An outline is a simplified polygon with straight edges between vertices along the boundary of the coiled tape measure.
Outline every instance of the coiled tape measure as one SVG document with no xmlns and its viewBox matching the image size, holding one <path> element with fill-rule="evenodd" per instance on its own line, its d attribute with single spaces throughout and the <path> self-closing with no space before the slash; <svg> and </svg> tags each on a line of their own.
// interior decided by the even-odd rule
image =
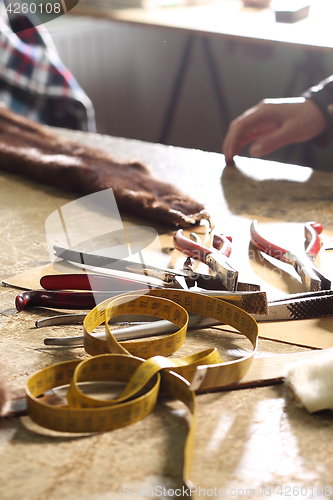
<svg viewBox="0 0 333 500">
<path fill-rule="evenodd" d="M 237 306 L 214 297 L 175 289 L 157 289 L 141 293 L 127 293 L 100 303 L 86 315 L 83 326 L 85 351 L 93 357 L 82 361 L 77 360 L 56 364 L 37 372 L 27 380 L 26 391 L 29 417 L 37 424 L 56 431 L 78 433 L 109 431 L 132 424 L 146 417 L 154 408 L 160 391 L 183 402 L 192 413 L 192 421 L 185 445 L 183 479 L 187 484 L 193 455 L 196 413 L 195 389 L 206 390 L 237 382 L 247 373 L 257 348 L 258 336 L 258 325 L 254 318 Z M 253 350 L 243 358 L 223 363 L 217 350 L 213 348 L 188 356 L 176 359 L 166 357 L 179 349 L 185 342 L 189 313 L 198 314 L 215 319 L 234 328 L 250 340 Z M 169 320 L 179 328 L 176 332 L 160 338 L 118 342 L 112 334 L 109 325 L 109 319 L 125 314 L 140 314 Z M 105 400 L 85 394 L 82 389 L 82 382 L 105 381 L 125 384 L 125 388 L 118 398 Z M 39 396 L 57 387 L 68 384 L 67 406 L 56 406 L 43 401 Z M 105 326 L 105 339 L 96 338 L 93 333 L 103 322 Z"/>
</svg>

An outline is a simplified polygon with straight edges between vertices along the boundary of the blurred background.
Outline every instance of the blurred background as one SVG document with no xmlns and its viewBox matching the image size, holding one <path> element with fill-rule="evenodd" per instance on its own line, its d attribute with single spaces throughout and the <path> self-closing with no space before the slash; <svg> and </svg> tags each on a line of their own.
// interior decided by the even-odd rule
<svg viewBox="0 0 333 500">
<path fill-rule="evenodd" d="M 328 22 L 325 10 L 318 10 L 325 2 L 316 0 L 316 24 L 309 25 L 310 17 L 294 23 L 276 23 L 271 6 L 262 8 L 246 5 L 238 0 L 202 1 L 207 5 L 194 7 L 175 6 L 159 7 L 159 14 L 165 15 L 169 23 L 173 16 L 177 27 L 180 18 L 189 23 L 193 9 L 209 9 L 214 3 L 219 5 L 219 18 L 212 12 L 210 17 L 202 18 L 202 33 L 138 22 L 124 22 L 104 17 L 102 10 L 124 9 L 131 14 L 136 11 L 132 7 L 138 0 L 111 2 L 107 0 L 80 0 L 79 4 L 68 14 L 46 24 L 64 63 L 72 72 L 93 102 L 96 114 L 98 133 L 211 151 L 219 153 L 228 122 L 265 97 L 297 96 L 333 73 L 333 50 L 330 46 L 333 32 L 325 28 Z M 333 147 L 321 150 L 310 145 L 284 148 L 268 158 L 325 169 L 332 169 Z M 295 33 L 303 38 L 301 43 L 284 43 L 273 39 L 283 28 L 290 38 Z M 312 44 L 316 35 L 322 48 L 308 48 L 306 38 L 309 34 Z M 257 40 L 253 34 L 262 32 L 267 41 Z M 227 37 L 217 34 L 219 22 Z M 195 16 L 196 24 L 201 11 L 197 10 Z M 241 36 L 243 30 L 246 35 L 249 29 L 251 37 Z M 154 12 L 155 7 L 150 5 L 147 12 Z M 172 97 L 178 82 L 178 93 Z M 318 13 L 323 15 L 318 22 Z M 270 41 L 270 26 L 273 37 Z M 220 89 L 220 96 L 216 89 L 217 85 Z"/>
</svg>

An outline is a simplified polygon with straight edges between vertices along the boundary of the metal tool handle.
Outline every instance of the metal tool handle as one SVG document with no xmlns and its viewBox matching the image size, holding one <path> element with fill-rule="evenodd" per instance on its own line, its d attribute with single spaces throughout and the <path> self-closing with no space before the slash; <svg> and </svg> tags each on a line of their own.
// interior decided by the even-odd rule
<svg viewBox="0 0 333 500">
<path fill-rule="evenodd" d="M 260 235 L 258 231 L 258 224 L 256 220 L 254 220 L 251 225 L 250 230 L 252 244 L 258 249 L 275 258 L 282 261 L 284 260 L 283 255 L 289 252 L 288 250 L 267 240 Z M 307 256 L 313 260 L 314 260 L 321 248 L 321 242 L 319 236 L 323 230 L 322 224 L 315 222 L 307 222 L 304 227 L 305 229 L 305 237 L 308 243 L 306 250 Z"/>
<path fill-rule="evenodd" d="M 319 252 L 321 248 L 321 241 L 319 236 L 323 230 L 322 224 L 315 222 L 309 222 L 305 224 L 305 237 L 308 244 L 306 249 L 306 253 L 311 260 L 315 260 L 315 259 Z"/>
<path fill-rule="evenodd" d="M 26 291 L 19 294 L 16 298 L 15 305 L 16 303 L 16 308 L 19 312 L 30 307 L 48 307 L 62 309 L 85 310 L 89 310 L 95 307 L 99 303 L 112 297 L 120 294 L 121 292 L 117 291 L 109 292 L 101 292 L 95 293 L 89 292 L 53 291 L 36 290 L 32 291 Z"/>
<path fill-rule="evenodd" d="M 230 236 L 226 236 L 221 234 L 214 234 L 213 237 L 213 247 L 219 251 L 219 252 L 227 257 L 230 257 L 232 250 L 232 239 Z"/>
<path fill-rule="evenodd" d="M 144 284 L 137 281 L 134 281 L 118 277 L 106 276 L 95 274 L 82 274 L 78 273 L 76 274 L 70 274 L 48 275 L 43 276 L 40 280 L 40 285 L 47 290 L 82 290 L 105 291 L 111 291 L 115 289 L 122 292 L 140 290 L 144 287 Z"/>
<path fill-rule="evenodd" d="M 184 236 L 183 230 L 179 229 L 174 235 L 173 240 L 175 248 L 183 253 L 188 256 L 205 263 L 206 263 L 207 256 L 213 252 L 208 248 L 195 242 Z"/>
<path fill-rule="evenodd" d="M 258 224 L 257 220 L 253 220 L 250 227 L 251 242 L 256 248 L 277 259 L 283 261 L 283 256 L 289 251 L 275 244 L 270 242 L 261 236 L 258 231 Z"/>
<path fill-rule="evenodd" d="M 184 236 L 183 230 L 179 229 L 175 234 L 173 239 L 175 248 L 183 253 L 188 256 L 205 263 L 207 258 L 212 252 L 212 250 L 199 243 L 198 241 L 194 241 Z M 231 238 L 220 234 L 215 234 L 213 237 L 213 247 L 221 254 L 227 257 L 230 257 L 232 249 L 232 243 Z"/>
</svg>

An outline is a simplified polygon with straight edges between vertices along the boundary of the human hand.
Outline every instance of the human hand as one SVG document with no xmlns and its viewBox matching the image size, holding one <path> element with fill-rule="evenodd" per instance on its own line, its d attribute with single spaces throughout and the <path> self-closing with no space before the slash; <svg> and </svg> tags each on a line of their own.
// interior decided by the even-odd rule
<svg viewBox="0 0 333 500">
<path fill-rule="evenodd" d="M 226 163 L 232 163 L 234 157 L 243 147 L 252 142 L 249 151 L 251 156 L 256 157 L 263 157 L 281 147 L 289 144 L 307 141 L 315 137 L 324 131 L 326 127 L 326 122 L 319 108 L 310 100 L 303 97 L 296 98 L 276 99 L 266 99 L 231 122 L 230 126 L 224 141 L 222 151 L 225 156 Z"/>
</svg>

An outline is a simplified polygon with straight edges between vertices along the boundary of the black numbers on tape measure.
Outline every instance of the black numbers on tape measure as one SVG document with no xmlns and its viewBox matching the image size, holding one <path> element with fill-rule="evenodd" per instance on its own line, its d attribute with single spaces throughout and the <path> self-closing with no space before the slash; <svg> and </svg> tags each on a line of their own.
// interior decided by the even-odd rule
<svg viewBox="0 0 333 500">
<path fill-rule="evenodd" d="M 196 301 L 196 308 L 200 310 L 202 306 L 202 299 L 199 299 L 199 297 Z"/>
<path fill-rule="evenodd" d="M 185 307 L 191 307 L 192 305 L 192 301 L 190 296 L 186 296 L 185 299 Z"/>
<path fill-rule="evenodd" d="M 181 316 L 181 312 L 177 309 L 174 313 L 173 319 L 175 320 L 173 321 L 177 321 L 179 320 Z"/>
<path fill-rule="evenodd" d="M 206 310 L 209 312 L 211 312 L 213 309 L 213 302 L 209 300 L 208 299 L 206 306 Z"/>
<path fill-rule="evenodd" d="M 163 313 L 170 314 L 171 308 L 170 306 L 166 305 L 165 305 L 163 309 Z"/>
<path fill-rule="evenodd" d="M 218 315 L 222 316 L 223 314 L 223 307 L 221 302 L 217 304 L 217 309 L 216 307 L 217 313 Z"/>
</svg>

